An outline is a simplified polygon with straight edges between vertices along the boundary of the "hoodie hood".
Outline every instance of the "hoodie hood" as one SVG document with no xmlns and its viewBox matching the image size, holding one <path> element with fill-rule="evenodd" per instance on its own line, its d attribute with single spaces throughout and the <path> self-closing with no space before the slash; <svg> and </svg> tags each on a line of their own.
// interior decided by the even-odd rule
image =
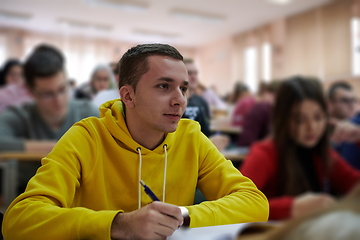
<svg viewBox="0 0 360 240">
<path fill-rule="evenodd" d="M 157 147 L 153 150 L 150 150 L 136 142 L 132 137 L 127 127 L 125 119 L 125 108 L 121 99 L 116 99 L 104 103 L 99 107 L 100 113 L 100 118 L 110 132 L 113 137 L 118 140 L 118 144 L 127 149 L 136 153 L 139 146 L 143 155 L 153 152 L 160 154 L 164 153 L 163 147 L 166 143 L 168 151 L 173 143 L 176 131 L 172 133 L 167 133 L 165 138 L 163 142 Z"/>
<path fill-rule="evenodd" d="M 125 109 L 123 103 L 120 99 L 117 99 L 106 102 L 100 106 L 100 118 L 120 146 L 132 152 L 135 152 L 138 156 L 139 163 L 138 168 L 138 209 L 142 208 L 141 207 L 142 192 L 141 189 L 140 182 L 142 182 L 142 171 L 143 159 L 142 155 L 153 153 L 164 155 L 163 179 L 162 196 L 162 201 L 165 202 L 166 188 L 166 176 L 168 159 L 167 154 L 168 147 L 168 143 L 173 142 L 174 138 L 172 134 L 167 134 L 164 141 L 158 147 L 153 150 L 150 150 L 142 146 L 133 139 L 127 127 L 125 120 Z"/>
</svg>

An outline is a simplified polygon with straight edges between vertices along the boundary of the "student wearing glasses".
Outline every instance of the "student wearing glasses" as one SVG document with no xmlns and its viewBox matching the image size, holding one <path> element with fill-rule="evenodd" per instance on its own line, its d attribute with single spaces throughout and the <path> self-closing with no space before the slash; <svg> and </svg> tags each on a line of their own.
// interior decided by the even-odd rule
<svg viewBox="0 0 360 240">
<path fill-rule="evenodd" d="M 51 46 L 45 45 L 41 45 L 36 48 L 26 61 L 24 65 L 24 73 L 26 86 L 33 99 L 33 103 L 28 103 L 18 107 L 12 107 L 0 114 L 0 151 L 42 152 L 46 153 L 50 152 L 58 139 L 76 122 L 84 118 L 91 116 L 98 116 L 99 112 L 90 102 L 69 100 L 68 88 L 64 66 L 64 58 L 58 50 Z M 40 164 L 31 162 L 22 162 L 19 166 L 19 178 L 18 180 L 20 192 L 24 190 L 27 182 L 35 173 Z"/>
<path fill-rule="evenodd" d="M 360 124 L 360 112 L 356 112 L 356 105 L 358 101 L 351 85 L 344 81 L 339 81 L 334 83 L 329 87 L 328 94 L 328 99 L 329 113 L 333 120 L 338 125 L 345 126 L 352 124 L 359 126 Z M 350 164 L 354 167 L 360 170 L 360 145 L 349 141 L 336 141 L 334 138 L 333 145 L 334 147 L 341 156 Z"/>
</svg>

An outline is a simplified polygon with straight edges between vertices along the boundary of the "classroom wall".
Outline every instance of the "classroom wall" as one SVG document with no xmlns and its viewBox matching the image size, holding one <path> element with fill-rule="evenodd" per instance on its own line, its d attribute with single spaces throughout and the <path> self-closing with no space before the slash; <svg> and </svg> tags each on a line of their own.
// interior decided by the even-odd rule
<svg viewBox="0 0 360 240">
<path fill-rule="evenodd" d="M 352 16 L 360 16 L 360 0 L 341 0 L 292 16 L 282 19 L 277 19 L 265 25 L 224 39 L 218 43 L 210 44 L 201 48 L 201 54 L 197 55 L 201 68 L 201 72 L 207 72 L 203 76 L 206 85 L 210 85 L 214 83 L 214 77 L 223 76 L 221 84 L 221 93 L 225 93 L 235 80 L 243 80 L 244 72 L 244 52 L 247 47 L 254 46 L 258 48 L 258 76 L 262 77 L 261 45 L 265 42 L 270 42 L 272 46 L 272 64 L 271 69 L 273 79 L 281 79 L 296 74 L 310 75 L 318 77 L 324 81 L 333 81 L 337 79 L 343 79 L 352 78 L 351 69 L 351 54 L 350 23 Z M 232 52 L 227 52 L 229 59 L 222 61 L 218 60 L 220 65 L 215 65 L 217 53 L 227 51 L 234 51 Z M 234 60 L 230 64 L 230 59 Z"/>
<path fill-rule="evenodd" d="M 62 50 L 66 57 L 67 66 L 67 70 L 69 78 L 74 78 L 77 82 L 79 84 L 88 80 L 93 69 L 98 63 L 106 64 L 110 62 L 117 62 L 126 51 L 138 43 L 124 42 L 98 38 L 79 36 L 71 36 L 55 34 L 43 33 L 14 29 L 0 27 L 0 36 L 5 37 L 6 50 L 8 58 L 12 58 L 25 59 L 35 45 L 43 43 L 51 44 Z M 186 58 L 194 58 L 195 50 L 192 48 L 179 47 L 175 46 Z"/>
<path fill-rule="evenodd" d="M 192 48 L 176 46 L 185 58 L 194 58 L 199 68 L 200 80 L 206 86 L 216 85 L 220 94 L 230 92 L 235 81 L 244 79 L 244 50 L 252 45 L 258 48 L 258 75 L 260 81 L 262 74 L 262 57 L 261 47 L 263 43 L 268 42 L 272 45 L 272 63 L 271 70 L 273 79 L 279 79 L 296 74 L 312 75 L 321 78 L 324 82 L 351 78 L 351 56 L 350 21 L 353 16 L 360 16 L 360 0 L 336 0 L 331 3 L 287 18 L 277 19 L 257 28 L 230 36 L 225 37 L 220 40 L 201 46 Z M 0 36 L 5 36 L 6 40 L 8 56 L 13 57 L 23 58 L 30 47 L 43 41 L 51 43 L 64 50 L 77 51 L 79 55 L 86 54 L 89 50 L 94 51 L 97 59 L 106 59 L 106 61 L 118 61 L 120 57 L 127 49 L 136 43 L 132 43 L 87 37 L 63 36 L 32 32 L 14 29 L 0 28 Z"/>
<path fill-rule="evenodd" d="M 233 83 L 236 79 L 236 66 L 238 65 L 236 60 L 235 43 L 233 37 L 228 37 L 230 38 L 225 38 L 210 44 L 205 45 L 196 49 L 194 59 L 199 69 L 199 77 L 201 82 L 207 86 L 215 85 L 220 93 L 224 93 L 229 89 L 231 89 Z"/>
</svg>

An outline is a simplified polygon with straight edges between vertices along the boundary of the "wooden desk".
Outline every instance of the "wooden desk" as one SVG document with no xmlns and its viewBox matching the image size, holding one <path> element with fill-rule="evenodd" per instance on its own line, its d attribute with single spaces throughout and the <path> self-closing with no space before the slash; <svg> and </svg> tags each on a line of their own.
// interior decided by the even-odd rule
<svg viewBox="0 0 360 240">
<path fill-rule="evenodd" d="M 249 150 L 249 148 L 241 147 L 235 147 L 237 148 L 228 149 L 221 151 L 225 158 L 236 162 L 243 161 L 245 158 Z"/>
<path fill-rule="evenodd" d="M 17 191 L 18 163 L 20 161 L 39 161 L 49 153 L 35 153 L 13 152 L 2 152 L 0 155 L 0 166 L 3 170 L 3 176 L 2 180 L 3 190 L 4 204 L 6 208 L 18 195 Z"/>
<path fill-rule="evenodd" d="M 15 152 L 3 152 L 1 153 L 0 154 L 0 161 L 12 160 L 27 161 L 38 161 L 40 160 L 48 154 L 46 153 L 33 153 Z"/>
<path fill-rule="evenodd" d="M 240 134 L 242 130 L 241 127 L 233 126 L 231 124 L 230 120 L 226 118 L 219 118 L 221 119 L 217 119 L 211 120 L 210 127 L 210 131 L 213 132 L 220 132 L 220 133 L 236 135 Z"/>
</svg>

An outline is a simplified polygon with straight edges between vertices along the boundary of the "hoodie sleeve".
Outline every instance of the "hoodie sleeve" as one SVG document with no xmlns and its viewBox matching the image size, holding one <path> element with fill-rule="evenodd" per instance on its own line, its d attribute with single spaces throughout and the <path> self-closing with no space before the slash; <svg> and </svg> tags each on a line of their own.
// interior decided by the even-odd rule
<svg viewBox="0 0 360 240">
<path fill-rule="evenodd" d="M 96 141 L 90 141 L 89 138 L 93 137 L 83 127 L 75 125 L 61 138 L 52 151 L 46 158 L 42 159 L 42 164 L 37 173 L 29 182 L 26 191 L 14 200 L 7 210 L 4 219 L 2 227 L 4 238 L 10 240 L 21 240 L 25 239 L 30 240 L 49 240 L 47 239 L 58 240 L 64 239 L 73 240 L 78 239 L 109 240 L 111 224 L 115 216 L 119 211 L 95 211 L 81 207 L 73 207 L 75 194 L 76 190 L 82 181 L 81 172 L 85 169 L 80 159 L 85 159 L 89 162 L 96 153 Z"/>
<path fill-rule="evenodd" d="M 200 161 L 198 187 L 204 195 L 209 201 L 202 202 L 201 204 L 188 207 L 191 219 L 190 227 L 199 227 L 217 225 L 251 222 L 258 222 L 267 221 L 269 214 L 269 205 L 267 200 L 263 193 L 259 191 L 253 182 L 248 178 L 244 176 L 235 168 L 230 160 L 226 160 L 222 154 L 217 149 L 205 136 L 201 134 L 200 139 Z"/>
</svg>

